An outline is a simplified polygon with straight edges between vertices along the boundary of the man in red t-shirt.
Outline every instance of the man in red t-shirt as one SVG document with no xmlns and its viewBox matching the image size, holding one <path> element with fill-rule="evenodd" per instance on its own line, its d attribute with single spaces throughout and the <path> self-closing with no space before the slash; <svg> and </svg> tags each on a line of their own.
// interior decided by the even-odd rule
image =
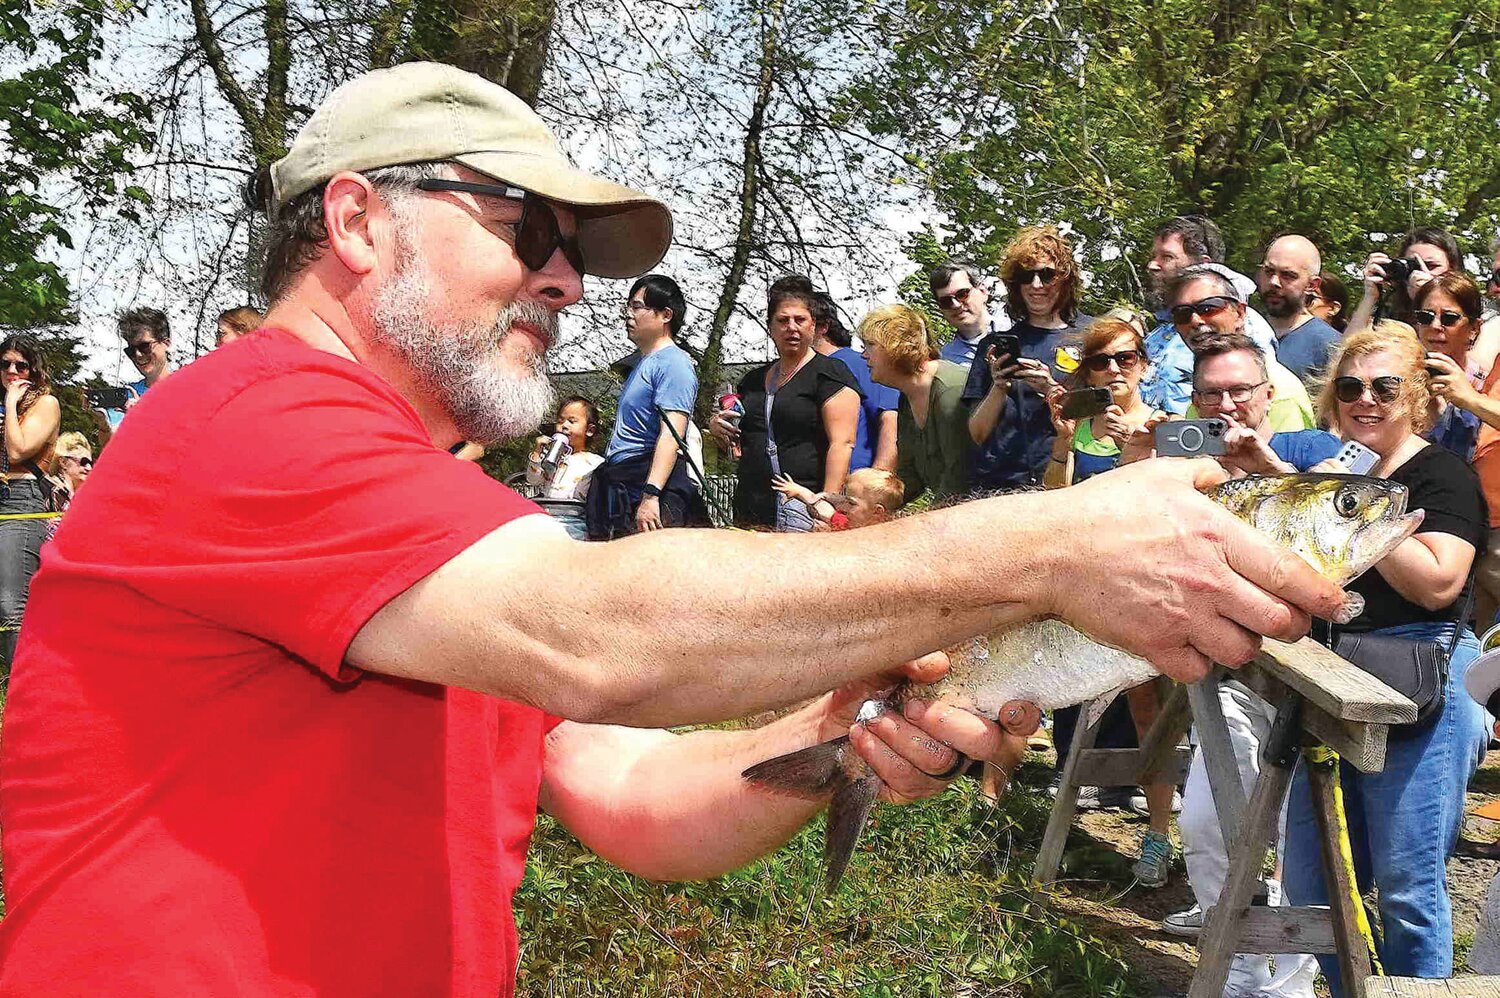
<svg viewBox="0 0 1500 998">
<path fill-rule="evenodd" d="M 856 705 L 891 666 L 931 679 L 947 666 L 933 650 L 1027 615 L 1059 614 L 1185 678 L 1252 656 L 1261 632 L 1292 638 L 1341 601 L 1333 587 L 1193 491 L 1194 464 L 1159 462 L 1113 476 L 1121 497 L 1028 495 L 988 500 L 850 534 L 791 538 L 716 531 L 660 531 L 608 544 L 577 543 L 532 505 L 444 450 L 461 439 L 490 443 L 532 430 L 549 405 L 543 359 L 563 308 L 582 297 L 581 274 L 630 277 L 658 263 L 670 242 L 671 217 L 658 201 L 571 168 L 538 118 L 504 89 L 446 66 L 409 64 L 360 76 L 331 95 L 269 174 L 265 327 L 199 360 L 141 400 L 46 551 L 33 587 L 0 743 L 0 831 L 8 909 L 0 930 L 0 995 L 511 995 L 518 947 L 510 910 L 538 804 L 605 858 L 654 879 L 706 878 L 782 844 L 819 806 L 749 789 L 738 774 L 750 764 L 846 732 L 898 801 L 937 793 L 965 755 L 995 759 L 1007 736 L 991 721 L 941 705 L 851 728 Z M 654 727 L 735 717 L 812 697 L 812 703 L 760 730 L 674 735 Z M 838 620 L 808 592 L 840 592 Z"/>
</svg>

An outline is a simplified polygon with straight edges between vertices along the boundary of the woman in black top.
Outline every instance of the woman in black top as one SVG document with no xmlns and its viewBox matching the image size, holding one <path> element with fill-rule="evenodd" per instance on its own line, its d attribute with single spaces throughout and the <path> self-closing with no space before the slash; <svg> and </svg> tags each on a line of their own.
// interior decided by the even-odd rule
<svg viewBox="0 0 1500 998">
<path fill-rule="evenodd" d="M 1444 866 L 1462 823 L 1465 788 L 1487 745 L 1483 710 L 1465 691 L 1463 675 L 1480 650 L 1467 621 L 1467 592 L 1476 551 L 1484 549 L 1489 518 L 1476 475 L 1459 456 L 1422 438 L 1438 412 L 1420 342 L 1406 324 L 1386 321 L 1346 337 L 1330 359 L 1332 377 L 1319 398 L 1319 413 L 1337 432 L 1374 450 L 1382 458 L 1372 473 L 1408 487 L 1408 508 L 1426 513 L 1419 530 L 1349 588 L 1365 597 L 1365 611 L 1343 629 L 1432 643 L 1445 655 L 1458 632 L 1448 664 L 1442 707 L 1422 723 L 1391 728 L 1384 770 L 1370 775 L 1342 765 L 1342 785 L 1360 888 L 1378 885 L 1384 937 L 1381 956 L 1388 974 L 1443 979 L 1452 972 L 1452 922 Z M 1327 904 L 1316 825 L 1304 770 L 1294 780 L 1287 825 L 1286 893 L 1293 904 Z M 1335 968 L 1323 965 L 1337 994 Z"/>
<path fill-rule="evenodd" d="M 781 530 L 811 530 L 812 520 L 801 503 L 787 500 L 772 488 L 772 477 L 780 472 L 813 492 L 840 492 L 847 474 L 857 427 L 860 396 L 855 378 L 843 363 L 814 351 L 814 287 L 804 278 L 787 278 L 773 285 L 769 300 L 770 331 L 779 359 L 744 376 L 737 388 L 745 412 L 741 418 L 731 411 L 716 413 L 709 423 L 711 433 L 726 446 L 738 440 L 742 448 L 734 506 L 735 523 L 744 526 L 769 526 Z"/>
</svg>

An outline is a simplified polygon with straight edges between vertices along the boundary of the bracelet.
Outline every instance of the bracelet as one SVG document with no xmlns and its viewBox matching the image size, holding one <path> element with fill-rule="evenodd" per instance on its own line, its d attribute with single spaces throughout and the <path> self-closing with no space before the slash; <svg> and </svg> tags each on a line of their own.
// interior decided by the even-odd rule
<svg viewBox="0 0 1500 998">
<path fill-rule="evenodd" d="M 642 496 L 660 498 L 662 494 L 662 489 L 654 485 L 648 483 L 642 486 Z"/>
</svg>

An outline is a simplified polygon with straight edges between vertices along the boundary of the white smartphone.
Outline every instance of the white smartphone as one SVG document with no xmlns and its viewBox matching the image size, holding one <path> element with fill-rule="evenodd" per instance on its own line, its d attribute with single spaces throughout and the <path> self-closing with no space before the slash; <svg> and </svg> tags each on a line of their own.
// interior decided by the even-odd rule
<svg viewBox="0 0 1500 998">
<path fill-rule="evenodd" d="M 1355 441 L 1348 441 L 1343 444 L 1334 459 L 1345 466 L 1351 474 L 1360 475 L 1368 474 L 1379 462 L 1379 455 L 1369 448 Z"/>
</svg>

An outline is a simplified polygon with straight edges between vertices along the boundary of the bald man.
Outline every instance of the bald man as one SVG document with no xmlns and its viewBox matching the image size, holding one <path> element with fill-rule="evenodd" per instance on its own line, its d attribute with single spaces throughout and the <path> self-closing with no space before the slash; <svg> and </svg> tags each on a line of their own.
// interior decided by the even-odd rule
<svg viewBox="0 0 1500 998">
<path fill-rule="evenodd" d="M 1321 371 L 1334 344 L 1339 338 L 1339 332 L 1307 310 L 1309 295 L 1317 290 L 1322 264 L 1320 253 L 1311 241 L 1301 235 L 1285 235 L 1271 242 L 1256 275 L 1256 282 L 1269 322 L 1277 337 L 1276 358 L 1281 364 L 1290 369 L 1305 383 L 1310 383 Z"/>
</svg>

